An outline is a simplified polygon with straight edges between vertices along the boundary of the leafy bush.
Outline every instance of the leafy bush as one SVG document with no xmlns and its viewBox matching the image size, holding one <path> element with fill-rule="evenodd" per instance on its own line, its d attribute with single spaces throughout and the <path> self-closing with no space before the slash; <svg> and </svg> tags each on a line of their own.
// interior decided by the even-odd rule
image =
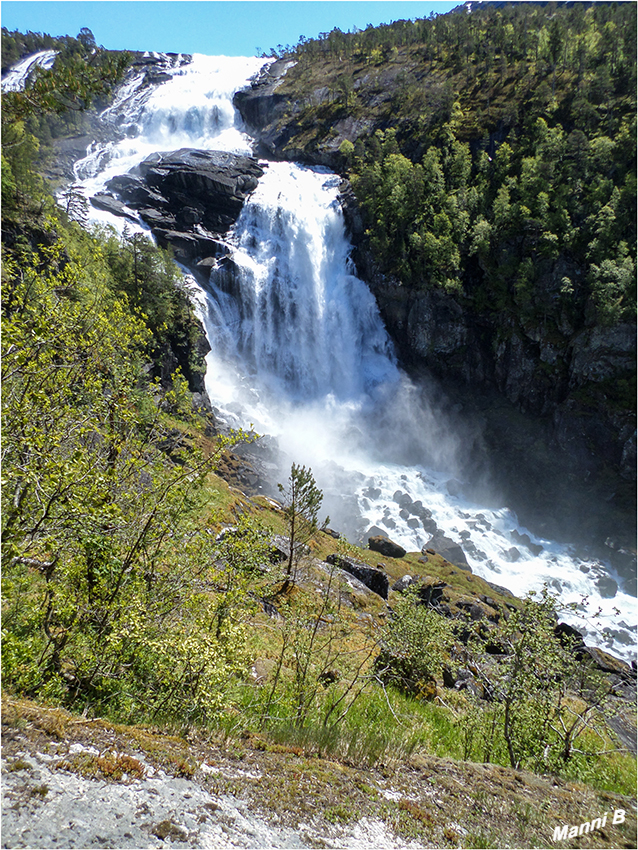
<svg viewBox="0 0 638 850">
<path fill-rule="evenodd" d="M 201 529 L 206 477 L 229 440 L 220 440 L 213 454 L 203 455 L 182 441 L 170 446 L 161 411 L 166 399 L 173 409 L 178 400 L 176 387 L 164 393 L 144 376 L 145 348 L 152 336 L 141 318 L 132 315 L 104 259 L 104 244 L 51 220 L 50 244 L 8 256 L 4 268 L 2 359 L 3 473 L 2 501 L 3 605 L 3 672 L 5 685 L 27 694 L 81 704 L 98 711 L 127 716 L 178 716 L 184 721 L 207 718 L 219 710 L 227 678 L 243 666 L 244 630 L 237 609 L 244 606 L 245 586 L 228 581 L 228 572 L 214 567 L 215 553 L 211 538 Z"/>
<path fill-rule="evenodd" d="M 382 650 L 375 662 L 376 675 L 381 680 L 419 698 L 430 699 L 436 695 L 435 679 L 440 678 L 445 659 L 454 641 L 452 626 L 448 620 L 419 602 L 418 589 L 408 588 L 393 607 L 393 611 L 382 637 Z"/>
</svg>

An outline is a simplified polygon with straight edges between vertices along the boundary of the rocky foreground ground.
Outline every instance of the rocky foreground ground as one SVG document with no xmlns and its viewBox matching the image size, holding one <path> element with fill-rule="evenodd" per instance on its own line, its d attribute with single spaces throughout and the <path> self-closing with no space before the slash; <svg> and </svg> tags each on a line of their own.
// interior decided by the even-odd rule
<svg viewBox="0 0 638 850">
<path fill-rule="evenodd" d="M 586 787 L 489 764 L 473 764 L 417 755 L 407 762 L 368 769 L 305 755 L 299 749 L 277 745 L 255 736 L 238 736 L 228 741 L 170 735 L 157 729 L 119 726 L 8 697 L 3 700 L 3 755 L 2 848 L 149 848 L 167 846 L 206 848 L 362 848 L 483 847 L 565 847 L 636 848 L 636 810 L 634 801 L 616 794 L 597 793 Z M 554 828 L 587 822 L 608 813 L 604 828 L 572 840 L 553 841 Z M 612 824 L 613 812 L 624 811 L 623 823 Z"/>
</svg>

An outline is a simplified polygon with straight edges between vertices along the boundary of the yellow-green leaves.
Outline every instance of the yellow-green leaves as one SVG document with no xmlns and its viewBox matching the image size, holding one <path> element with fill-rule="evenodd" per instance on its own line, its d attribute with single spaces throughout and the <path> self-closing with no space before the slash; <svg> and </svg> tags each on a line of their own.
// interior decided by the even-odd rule
<svg viewBox="0 0 638 850">
<path fill-rule="evenodd" d="M 149 329 L 133 312 L 107 261 L 112 245 L 57 223 L 58 236 L 35 250 L 16 251 L 4 265 L 2 504 L 4 683 L 25 693 L 70 701 L 113 714 L 178 716 L 186 719 L 210 717 L 219 707 L 225 682 L 243 661 L 244 628 L 240 609 L 246 594 L 245 581 L 223 584 L 226 577 L 216 569 L 213 543 L 200 527 L 205 495 L 202 484 L 215 459 L 193 449 L 173 423 L 193 418 L 186 380 L 177 371 L 168 390 L 150 382 L 142 367 L 148 358 Z M 151 244 L 142 248 L 149 265 L 164 268 L 167 258 L 155 259 Z M 173 417 L 170 430 L 164 423 L 166 410 Z"/>
</svg>

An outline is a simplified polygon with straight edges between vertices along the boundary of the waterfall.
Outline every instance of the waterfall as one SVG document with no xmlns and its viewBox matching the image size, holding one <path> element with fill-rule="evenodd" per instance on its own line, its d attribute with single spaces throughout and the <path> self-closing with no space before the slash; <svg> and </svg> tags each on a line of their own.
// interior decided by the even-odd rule
<svg viewBox="0 0 638 850">
<path fill-rule="evenodd" d="M 166 56 L 158 56 L 163 62 L 162 71 L 170 80 L 161 84 L 148 85 L 144 69 L 130 75 L 117 92 L 114 102 L 100 115 L 105 124 L 117 127 L 125 137 L 105 144 L 95 143 L 90 146 L 85 157 L 76 163 L 74 169 L 77 183 L 90 195 L 102 190 L 110 178 L 128 172 L 152 153 L 188 147 L 223 150 L 244 154 L 251 153 L 251 139 L 236 126 L 232 97 L 236 90 L 244 86 L 264 66 L 264 61 L 255 57 L 211 57 L 194 53 L 192 61 L 182 64 L 180 56 L 175 60 Z M 125 222 L 107 213 L 91 209 L 92 221 L 113 225 L 121 231 Z"/>
<path fill-rule="evenodd" d="M 339 200 L 339 178 L 325 169 L 270 162 L 227 239 L 230 254 L 213 269 L 207 288 L 199 293 L 200 309 L 211 344 L 206 379 L 207 390 L 219 416 L 233 426 L 241 425 L 271 436 L 291 459 L 312 467 L 334 527 L 362 541 L 370 529 L 379 529 L 411 552 L 427 544 L 434 529 L 462 546 L 473 572 L 520 595 L 548 583 L 562 601 L 580 604 L 582 596 L 589 596 L 589 610 L 602 609 L 599 619 L 586 624 L 588 641 L 631 659 L 635 636 L 636 602 L 607 564 L 578 556 L 576 548 L 538 537 L 520 525 L 511 509 L 474 503 L 464 492 L 459 438 L 434 403 L 400 371 L 372 294 L 353 271 Z M 242 132 L 232 106 L 232 96 L 263 63 L 257 59 L 194 56 L 193 62 L 169 68 L 170 82 L 146 88 L 140 75 L 130 78 L 102 119 L 126 128 L 126 137 L 115 143 L 93 146 L 76 166 L 76 175 L 90 194 L 100 190 L 111 176 L 124 173 L 154 151 L 188 147 L 250 153 L 251 140 Z M 94 220 L 119 224 L 110 214 L 92 210 Z"/>
<path fill-rule="evenodd" d="M 54 50 L 44 50 L 26 57 L 9 69 L 3 78 L 1 84 L 2 90 L 6 92 L 13 91 L 22 91 L 30 74 L 38 67 L 45 69 L 50 69 L 53 65 L 58 52 Z"/>
<path fill-rule="evenodd" d="M 211 315 L 215 336 L 223 342 L 226 355 L 243 364 L 259 383 L 274 393 L 302 403 L 330 395 L 342 401 L 359 399 L 382 383 L 399 378 L 391 346 L 374 299 L 366 285 L 353 274 L 338 201 L 338 178 L 324 168 L 309 169 L 288 163 L 271 163 L 260 185 L 245 206 L 232 237 L 233 259 L 231 266 L 212 271 L 212 295 L 215 305 Z"/>
</svg>

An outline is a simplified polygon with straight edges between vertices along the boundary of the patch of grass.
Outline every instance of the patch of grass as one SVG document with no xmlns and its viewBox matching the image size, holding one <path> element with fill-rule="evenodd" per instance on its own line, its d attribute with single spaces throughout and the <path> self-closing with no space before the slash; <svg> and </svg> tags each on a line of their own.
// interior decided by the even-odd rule
<svg viewBox="0 0 638 850">
<path fill-rule="evenodd" d="M 15 760 L 6 768 L 8 772 L 15 772 L 23 770 L 27 770 L 31 771 L 33 769 L 32 765 L 25 761 L 24 759 L 19 758 Z"/>
<path fill-rule="evenodd" d="M 568 780 L 584 782 L 592 787 L 602 791 L 623 794 L 630 797 L 634 797 L 638 778 L 636 757 L 628 753 L 609 753 L 596 757 L 577 754 L 567 764 L 561 774 Z"/>
<path fill-rule="evenodd" d="M 30 793 L 32 797 L 39 797 L 43 799 L 48 794 L 49 790 L 48 786 L 44 784 L 40 785 L 34 786 L 30 789 Z"/>
<path fill-rule="evenodd" d="M 338 804 L 338 805 L 330 807 L 324 812 L 324 816 L 327 821 L 334 824 L 346 824 L 357 820 L 357 813 L 347 805 L 343 804 Z"/>
<path fill-rule="evenodd" d="M 427 825 L 432 825 L 435 821 L 431 814 L 425 810 L 424 810 L 422 806 L 410 800 L 404 799 L 399 801 L 399 809 L 402 811 L 408 812 L 413 818 Z"/>
<path fill-rule="evenodd" d="M 465 836 L 462 846 L 466 848 L 475 848 L 478 850 L 489 850 L 496 847 L 501 846 L 502 838 L 492 831 L 486 832 L 481 830 L 477 833 L 470 833 Z"/>
<path fill-rule="evenodd" d="M 59 765 L 62 768 L 87 778 L 101 778 L 112 781 L 121 781 L 125 775 L 129 777 L 142 778 L 146 772 L 143 764 L 137 759 L 124 753 L 107 753 L 97 756 L 90 753 L 86 753 L 66 759 Z"/>
</svg>

